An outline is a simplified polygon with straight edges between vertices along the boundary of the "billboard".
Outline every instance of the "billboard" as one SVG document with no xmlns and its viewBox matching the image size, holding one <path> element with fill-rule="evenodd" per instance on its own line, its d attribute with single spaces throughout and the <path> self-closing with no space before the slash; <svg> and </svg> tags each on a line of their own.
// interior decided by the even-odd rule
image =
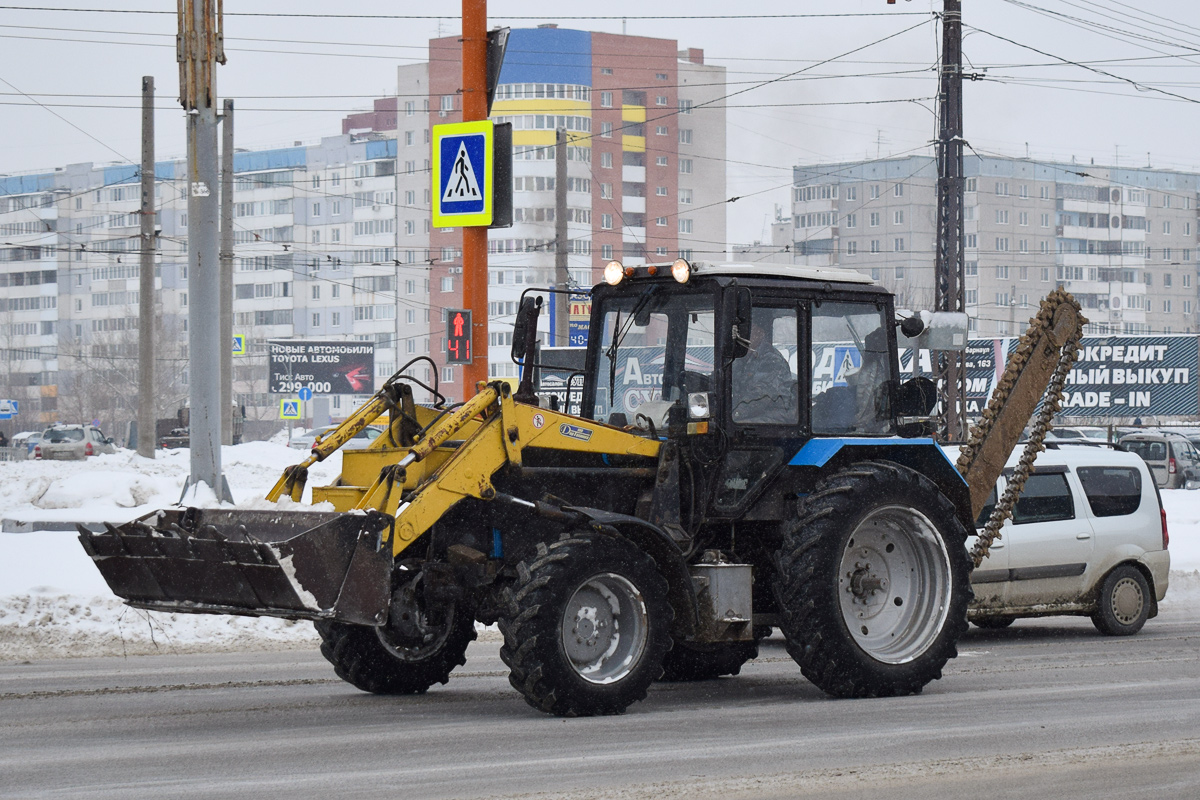
<svg viewBox="0 0 1200 800">
<path fill-rule="evenodd" d="M 374 343 L 354 341 L 272 340 L 268 342 L 269 393 L 294 394 L 307 387 L 316 395 L 374 394 Z"/>
<path fill-rule="evenodd" d="M 1081 341 L 1076 363 L 1067 378 L 1059 419 L 1093 420 L 1098 422 L 1171 417 L 1192 417 L 1200 415 L 1200 388 L 1192 382 L 1200 365 L 1200 338 L 1194 335 L 1166 335 L 1162 336 L 1128 336 L 1084 337 Z M 981 413 L 1017 342 L 1015 337 L 971 340 L 966 353 L 966 411 L 970 415 Z M 921 350 L 918 373 L 932 378 L 930 353 Z M 912 350 L 902 351 L 900 359 L 902 378 L 911 374 Z"/>
</svg>

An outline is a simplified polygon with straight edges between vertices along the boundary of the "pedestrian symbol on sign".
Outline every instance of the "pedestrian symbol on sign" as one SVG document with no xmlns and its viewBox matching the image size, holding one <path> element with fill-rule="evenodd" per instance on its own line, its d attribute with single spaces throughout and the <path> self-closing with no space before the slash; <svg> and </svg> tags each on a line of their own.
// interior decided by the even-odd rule
<svg viewBox="0 0 1200 800">
<path fill-rule="evenodd" d="M 447 183 L 442 199 L 443 203 L 477 199 L 481 196 L 478 181 L 467 150 L 465 141 L 460 140 L 458 152 L 453 165 L 451 178 Z"/>
<path fill-rule="evenodd" d="M 292 420 L 301 418 L 300 405 L 300 401 L 295 399 L 282 399 L 280 407 L 280 419 Z"/>
</svg>

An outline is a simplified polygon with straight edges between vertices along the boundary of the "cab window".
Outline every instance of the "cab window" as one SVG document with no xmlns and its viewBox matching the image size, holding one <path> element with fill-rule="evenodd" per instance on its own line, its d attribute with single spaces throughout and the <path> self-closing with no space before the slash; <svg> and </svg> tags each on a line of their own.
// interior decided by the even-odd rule
<svg viewBox="0 0 1200 800">
<path fill-rule="evenodd" d="M 885 322 L 881 310 L 874 304 L 851 302 L 814 303 L 811 316 L 811 418 L 813 433 L 838 434 L 858 433 L 871 434 L 891 433 L 892 427 L 889 390 L 892 366 Z"/>
<path fill-rule="evenodd" d="M 734 361 L 732 369 L 731 400 L 733 421 L 745 424 L 798 424 L 797 337 L 797 316 L 795 308 L 756 307 L 752 310 L 750 342 L 747 354 Z"/>
</svg>

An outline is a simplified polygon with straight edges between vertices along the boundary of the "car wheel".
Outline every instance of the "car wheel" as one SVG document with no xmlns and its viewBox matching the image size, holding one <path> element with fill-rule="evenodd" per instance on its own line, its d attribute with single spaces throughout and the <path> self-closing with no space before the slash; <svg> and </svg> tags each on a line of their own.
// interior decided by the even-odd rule
<svg viewBox="0 0 1200 800">
<path fill-rule="evenodd" d="M 973 624 L 982 629 L 1001 629 L 1009 627 L 1015 621 L 1015 617 L 990 616 L 976 618 L 971 620 Z"/>
<path fill-rule="evenodd" d="M 1151 589 L 1144 575 L 1136 568 L 1128 564 L 1121 564 L 1108 574 L 1101 585 L 1097 608 L 1092 617 L 1093 624 L 1102 634 L 1114 636 L 1132 635 L 1140 631 L 1148 618 L 1152 602 Z"/>
</svg>

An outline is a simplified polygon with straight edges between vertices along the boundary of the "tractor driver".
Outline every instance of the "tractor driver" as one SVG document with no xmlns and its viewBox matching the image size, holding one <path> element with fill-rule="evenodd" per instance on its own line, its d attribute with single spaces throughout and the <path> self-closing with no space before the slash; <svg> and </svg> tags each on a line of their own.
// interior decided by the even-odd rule
<svg viewBox="0 0 1200 800">
<path fill-rule="evenodd" d="M 795 424 L 797 420 L 797 380 L 790 368 L 787 360 L 771 342 L 776 315 L 789 319 L 794 328 L 795 322 L 792 312 L 780 312 L 765 308 L 755 308 L 753 312 L 748 354 L 734 362 L 732 376 L 733 420 L 742 423 Z"/>
</svg>

